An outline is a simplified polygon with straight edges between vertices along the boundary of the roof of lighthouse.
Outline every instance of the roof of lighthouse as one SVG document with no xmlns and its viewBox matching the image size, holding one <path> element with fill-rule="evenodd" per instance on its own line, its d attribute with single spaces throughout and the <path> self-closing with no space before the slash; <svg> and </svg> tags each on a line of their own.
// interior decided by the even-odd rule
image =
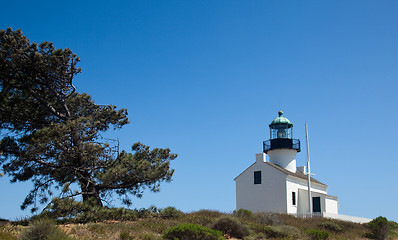
<svg viewBox="0 0 398 240">
<path fill-rule="evenodd" d="M 297 171 L 295 172 L 290 172 L 290 171 L 283 168 L 275 164 L 269 162 L 265 162 L 265 164 L 267 164 L 284 173 L 287 175 L 299 178 L 305 180 L 309 179 L 307 178 L 309 177 L 305 174 Z M 327 185 L 311 177 L 311 182 L 326 186 L 328 186 Z"/>
<path fill-rule="evenodd" d="M 276 125 L 288 125 L 290 127 L 294 126 L 292 125 L 294 124 L 290 122 L 287 118 L 283 117 L 283 111 L 279 111 L 278 114 L 279 116 L 272 121 L 269 125 L 270 127 Z"/>
<path fill-rule="evenodd" d="M 303 173 L 298 171 L 294 172 L 290 172 L 289 170 L 284 169 L 284 168 L 272 163 L 268 162 L 262 162 L 262 164 L 264 164 L 273 168 L 286 175 L 294 177 L 305 180 L 309 179 L 307 175 Z M 243 174 L 256 164 L 256 162 L 255 162 L 236 177 L 234 179 L 235 181 Z M 327 187 L 327 185 L 311 177 L 311 182 L 314 183 Z"/>
</svg>

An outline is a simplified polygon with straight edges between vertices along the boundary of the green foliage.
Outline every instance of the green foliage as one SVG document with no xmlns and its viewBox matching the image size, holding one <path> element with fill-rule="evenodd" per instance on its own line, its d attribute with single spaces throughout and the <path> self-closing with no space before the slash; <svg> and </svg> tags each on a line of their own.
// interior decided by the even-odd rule
<svg viewBox="0 0 398 240">
<path fill-rule="evenodd" d="M 249 211 L 251 210 L 243 209 L 238 209 L 240 210 L 235 210 L 233 211 L 233 215 L 241 218 L 249 218 L 249 219 L 253 217 L 254 216 L 253 212 Z"/>
<path fill-rule="evenodd" d="M 46 207 L 40 215 L 36 216 L 36 218 L 48 218 L 55 219 L 67 222 L 76 222 L 80 223 L 93 222 L 99 222 L 107 220 L 119 220 L 123 221 L 130 220 L 135 220 L 141 216 L 146 216 L 151 213 L 146 209 L 134 210 L 123 208 L 112 208 L 97 206 L 92 206 L 92 203 L 88 202 L 83 202 L 75 201 L 69 198 L 65 199 L 54 198 L 50 204 Z"/>
<path fill-rule="evenodd" d="M 322 222 L 318 225 L 321 227 L 327 230 L 329 230 L 335 232 L 340 232 L 342 231 L 342 227 L 337 224 L 337 223 L 329 221 L 325 222 Z"/>
<path fill-rule="evenodd" d="M 28 226 L 30 224 L 31 220 L 35 220 L 33 218 L 29 219 L 28 217 L 21 217 L 23 218 L 18 218 L 14 221 L 10 223 L 13 225 L 15 225 Z"/>
<path fill-rule="evenodd" d="M 199 216 L 203 216 L 217 218 L 223 215 L 224 215 L 224 214 L 218 211 L 212 210 L 203 209 L 198 211 L 197 211 L 191 214 L 193 214 Z"/>
<path fill-rule="evenodd" d="M 398 223 L 397 223 L 393 221 L 389 221 L 390 231 L 390 237 L 393 239 L 398 239 Z"/>
<path fill-rule="evenodd" d="M 1 230 L 0 231 L 0 239 L 3 240 L 15 240 L 17 239 L 14 235 L 9 232 L 8 232 Z"/>
<path fill-rule="evenodd" d="M 122 240 L 131 240 L 133 239 L 128 231 L 122 231 L 119 236 L 119 239 Z"/>
<path fill-rule="evenodd" d="M 389 226 L 390 224 L 391 229 L 398 229 L 398 223 L 393 221 L 389 221 Z"/>
<path fill-rule="evenodd" d="M 380 216 L 370 221 L 367 225 L 371 233 L 367 234 L 367 237 L 374 239 L 380 240 L 387 239 L 390 233 L 391 227 L 390 223 L 388 221 L 385 217 Z"/>
<path fill-rule="evenodd" d="M 126 109 L 118 109 L 113 105 L 97 105 L 88 94 L 78 94 L 72 80 L 81 71 L 77 66 L 79 58 L 68 49 L 55 49 L 52 43 L 44 42 L 40 44 L 32 43 L 24 36 L 20 30 L 14 31 L 9 27 L 8 30 L 0 30 L 0 129 L 4 136 L 0 141 L 0 165 L 13 182 L 33 180 L 34 186 L 22 203 L 22 208 L 33 205 L 32 211 L 37 210 L 36 203 L 45 204 L 53 195 L 52 189 L 60 189 L 62 196 L 70 196 L 82 195 L 84 202 L 89 202 L 102 207 L 102 200 L 115 194 L 119 195 L 127 205 L 131 204 L 131 195 L 142 196 L 143 190 L 147 188 L 154 192 L 159 191 L 160 182 L 171 180 L 174 170 L 170 168 L 170 161 L 178 156 L 170 153 L 169 149 L 150 148 L 140 143 L 133 144 L 131 153 L 123 151 L 119 152 L 119 143 L 115 140 L 105 139 L 100 135 L 110 129 L 119 129 L 129 123 Z M 79 186 L 79 189 L 71 189 L 71 186 Z"/>
<path fill-rule="evenodd" d="M 312 239 L 322 238 L 322 235 L 318 236 L 319 232 L 306 234 L 305 229 L 312 229 L 327 230 L 330 234 L 329 238 L 338 239 L 362 239 L 365 233 L 369 231 L 367 224 L 360 224 L 329 219 L 319 218 L 298 218 L 293 216 L 281 214 L 274 214 L 284 225 L 279 224 L 267 225 L 260 223 L 262 220 L 256 219 L 257 214 L 251 219 L 240 219 L 229 214 L 206 210 L 184 214 L 177 218 L 161 218 L 159 213 L 163 210 L 155 207 L 150 207 L 149 209 L 127 210 L 136 213 L 140 212 L 144 218 L 133 221 L 110 221 L 100 222 L 107 219 L 112 220 L 119 220 L 108 218 L 105 213 L 102 217 L 106 219 L 99 220 L 99 217 L 91 217 L 96 220 L 87 224 L 76 224 L 72 225 L 68 224 L 64 226 L 70 236 L 78 239 L 93 240 L 105 238 L 110 239 L 144 239 L 148 240 L 159 239 L 171 228 L 181 224 L 195 224 L 204 227 L 210 227 L 222 217 L 230 217 L 242 222 L 250 228 L 250 235 L 242 237 L 246 240 L 279 239 Z M 16 225 L 12 222 L 0 228 L 0 232 L 9 233 L 16 237 L 22 231 L 28 228 L 20 225 Z M 195 235 L 193 229 L 186 230 L 185 239 L 194 239 Z M 325 228 L 336 229 L 336 226 L 342 227 L 342 231 L 336 232 Z M 389 221 L 389 225 L 396 230 L 397 224 Z M 390 239 L 395 239 L 397 236 L 395 232 L 390 234 Z M 119 209 L 115 208 L 109 210 L 121 213 Z M 198 234 L 197 239 L 201 239 L 202 234 Z M 180 235 L 185 231 L 179 230 Z M 82 216 L 88 216 L 85 212 Z M 61 221 L 68 221 L 66 218 Z M 209 238 L 214 240 L 214 236 Z M 70 220 L 74 222 L 80 221 Z"/>
<path fill-rule="evenodd" d="M 62 199 L 58 198 L 54 198 L 50 204 L 44 209 L 42 213 L 33 217 L 34 219 L 49 218 L 58 220 L 62 222 L 75 222 L 79 223 L 96 222 L 101 222 L 107 220 L 133 221 L 139 218 L 155 217 L 159 217 L 163 219 L 174 219 L 182 216 L 183 212 L 173 207 L 168 207 L 164 209 L 157 209 L 156 207 L 152 206 L 148 209 L 143 208 L 139 209 L 113 208 L 94 206 L 89 202 L 80 202 L 70 198 Z"/>
<path fill-rule="evenodd" d="M 306 229 L 306 234 L 313 240 L 324 240 L 328 239 L 329 235 L 329 232 L 322 230 L 312 229 L 308 229 L 307 231 Z"/>
<path fill-rule="evenodd" d="M 256 232 L 262 233 L 266 235 L 267 238 L 292 238 L 297 239 L 300 235 L 300 231 L 296 227 L 284 225 L 266 226 L 260 226 L 262 225 L 255 227 Z"/>
<path fill-rule="evenodd" d="M 22 232 L 21 233 L 18 239 L 19 240 L 73 240 L 70 237 L 55 225 L 52 221 L 43 219 L 42 220 L 34 221 L 29 227 L 29 228 Z"/>
<path fill-rule="evenodd" d="M 168 207 L 166 208 L 161 210 L 160 213 L 160 217 L 164 219 L 178 218 L 179 217 L 183 214 L 182 213 L 179 209 L 178 211 L 175 207 Z"/>
<path fill-rule="evenodd" d="M 279 218 L 277 214 L 268 212 L 262 212 L 260 213 L 255 213 L 253 218 L 256 222 L 260 224 L 271 225 L 282 225 L 282 221 Z"/>
<path fill-rule="evenodd" d="M 103 225 L 99 224 L 90 224 L 88 228 L 89 230 L 90 231 L 97 234 L 104 235 L 106 232 L 106 230 Z"/>
<path fill-rule="evenodd" d="M 164 235 L 163 236 L 164 239 L 171 240 L 219 240 L 226 239 L 222 237 L 222 233 L 219 231 L 214 230 L 194 224 L 182 224 L 168 229 Z"/>
<path fill-rule="evenodd" d="M 193 212 L 186 215 L 186 217 L 189 221 L 191 223 L 200 224 L 198 225 L 206 226 L 210 226 L 215 220 L 216 219 L 224 215 L 223 213 L 217 211 L 207 210 L 198 210 L 200 211 Z"/>
<path fill-rule="evenodd" d="M 242 237 L 247 236 L 251 233 L 248 227 L 235 218 L 228 216 L 224 216 L 215 221 L 213 225 L 212 224 L 212 229 L 218 230 L 223 232 L 225 234 L 233 237 L 240 238 L 244 238 Z"/>
<path fill-rule="evenodd" d="M 138 236 L 137 236 L 138 238 L 136 239 L 145 240 L 156 240 L 159 238 L 154 235 L 149 233 L 142 233 Z"/>
</svg>

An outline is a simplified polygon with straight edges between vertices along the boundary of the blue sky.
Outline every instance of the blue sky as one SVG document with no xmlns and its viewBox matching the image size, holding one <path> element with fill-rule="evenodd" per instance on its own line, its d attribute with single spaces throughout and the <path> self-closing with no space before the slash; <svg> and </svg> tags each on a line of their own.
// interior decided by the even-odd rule
<svg viewBox="0 0 398 240">
<path fill-rule="evenodd" d="M 133 208 L 154 206 L 160 207 L 173 206 L 187 212 L 202 209 L 214 209 L 230 213 L 235 207 L 235 177 L 255 161 L 255 153 L 262 152 L 262 142 L 269 137 L 268 125 L 281 109 L 294 124 L 294 136 L 305 143 L 305 122 L 309 125 L 311 168 L 317 179 L 329 185 L 329 193 L 339 197 L 339 209 L 342 214 L 373 218 L 381 215 L 398 222 L 397 192 L 398 100 L 398 1 L 140 1 L 7 1 L 3 3 L 0 18 L 0 30 L 9 27 L 19 29 L 33 42 L 52 41 L 57 48 L 69 48 L 80 57 L 82 72 L 75 80 L 78 91 L 90 93 L 98 104 L 112 104 L 128 109 L 131 124 L 118 131 L 110 134 L 120 140 L 123 148 L 129 150 L 134 142 L 140 141 L 152 147 L 168 147 L 180 156 L 172 163 L 175 173 L 173 182 L 163 184 L 159 193 L 146 192 L 142 199 L 133 199 Z M 12 219 L 28 215 L 28 211 L 18 209 L 30 187 L 30 183 L 9 183 L 8 177 L 1 177 L 0 217 Z M 304 150 L 297 157 L 298 165 L 305 165 L 306 155 Z"/>
</svg>

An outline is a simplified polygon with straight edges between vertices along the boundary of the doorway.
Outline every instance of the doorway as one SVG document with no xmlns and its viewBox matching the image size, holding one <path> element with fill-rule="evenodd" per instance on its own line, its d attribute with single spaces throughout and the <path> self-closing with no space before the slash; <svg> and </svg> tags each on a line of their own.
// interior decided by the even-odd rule
<svg viewBox="0 0 398 240">
<path fill-rule="evenodd" d="M 320 197 L 315 197 L 311 198 L 313 199 L 313 212 L 316 213 L 320 213 L 321 211 L 321 204 Z"/>
</svg>

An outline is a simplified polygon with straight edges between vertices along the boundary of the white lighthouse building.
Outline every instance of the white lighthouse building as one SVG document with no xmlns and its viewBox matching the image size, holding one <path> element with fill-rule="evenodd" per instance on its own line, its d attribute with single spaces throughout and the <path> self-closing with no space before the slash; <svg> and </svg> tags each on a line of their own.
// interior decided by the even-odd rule
<svg viewBox="0 0 398 240">
<path fill-rule="evenodd" d="M 283 116 L 283 112 L 279 111 L 279 116 L 272 121 L 269 125 L 270 131 L 270 139 L 263 142 L 263 152 L 256 155 L 256 161 L 239 175 L 234 179 L 236 183 L 236 209 L 246 209 L 256 212 L 271 212 L 292 214 L 300 216 L 308 214 L 333 217 L 338 216 L 338 201 L 337 197 L 328 195 L 328 185 L 311 178 L 311 209 L 310 209 L 308 189 L 308 178 L 305 167 L 296 167 L 296 156 L 300 149 L 300 139 L 293 139 L 293 125 L 288 119 Z M 268 154 L 269 161 L 265 161 Z"/>
</svg>

